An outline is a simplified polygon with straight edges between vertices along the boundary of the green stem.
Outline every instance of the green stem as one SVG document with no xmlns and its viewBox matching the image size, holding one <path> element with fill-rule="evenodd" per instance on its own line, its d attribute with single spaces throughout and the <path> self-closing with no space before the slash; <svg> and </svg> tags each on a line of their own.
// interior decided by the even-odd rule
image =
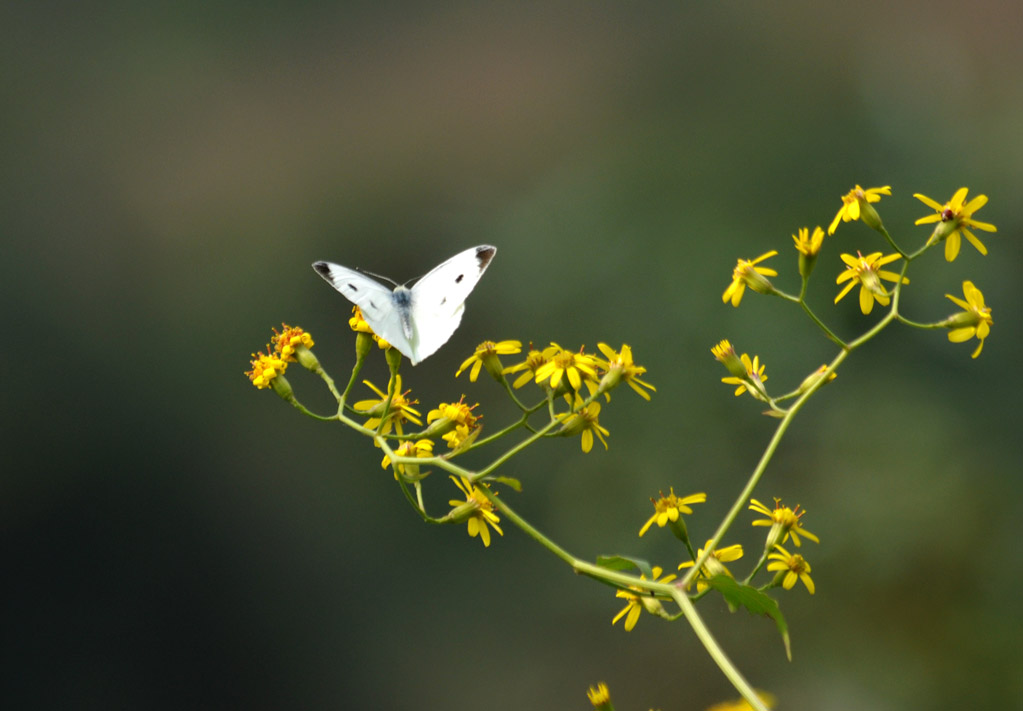
<svg viewBox="0 0 1023 711">
<path fill-rule="evenodd" d="M 313 413 L 304 406 L 292 395 L 287 401 L 304 414 L 314 419 L 321 421 L 334 421 L 338 419 L 338 415 L 324 416 Z"/>
<path fill-rule="evenodd" d="M 365 361 L 365 357 L 358 358 L 352 370 L 350 378 L 342 395 L 338 398 L 339 406 L 339 413 L 343 411 L 349 394 L 362 368 Z"/>
<path fill-rule="evenodd" d="M 913 321 L 904 317 L 901 314 L 897 316 L 899 322 L 912 327 L 920 329 L 933 329 L 948 328 L 945 321 L 925 324 Z"/>
<path fill-rule="evenodd" d="M 806 402 L 828 379 L 829 374 L 835 371 L 848 355 L 853 347 L 851 343 L 848 348 L 843 350 L 835 357 L 821 377 L 799 398 L 792 405 L 781 420 L 751 476 L 707 545 L 692 567 L 679 583 L 680 587 L 687 588 L 702 568 L 707 559 L 714 551 L 734 521 L 740 511 L 751 496 L 780 442 L 795 416 Z"/>
<path fill-rule="evenodd" d="M 749 585 L 751 581 L 763 566 L 766 562 L 769 551 L 765 548 L 756 565 L 743 582 L 744 584 Z"/>
<path fill-rule="evenodd" d="M 704 646 L 708 653 L 736 689 L 751 706 L 755 711 L 768 711 L 767 707 L 761 701 L 753 688 L 721 648 L 696 611 L 695 607 L 683 590 L 672 585 L 672 598 L 682 611 L 694 632 Z"/>
<path fill-rule="evenodd" d="M 802 297 L 799 302 L 804 311 L 811 319 L 825 334 L 831 341 L 841 348 L 847 348 L 846 344 L 835 334 L 819 319 Z"/>
</svg>

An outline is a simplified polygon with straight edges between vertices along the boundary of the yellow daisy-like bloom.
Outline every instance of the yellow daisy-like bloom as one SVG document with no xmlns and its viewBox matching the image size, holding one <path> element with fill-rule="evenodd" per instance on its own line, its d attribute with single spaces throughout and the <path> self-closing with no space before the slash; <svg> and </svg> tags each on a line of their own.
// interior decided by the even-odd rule
<svg viewBox="0 0 1023 711">
<path fill-rule="evenodd" d="M 795 248 L 803 255 L 810 257 L 816 257 L 823 243 L 824 233 L 821 227 L 816 226 L 811 236 L 809 228 L 800 228 L 797 235 L 792 236 L 795 243 Z"/>
<path fill-rule="evenodd" d="M 846 253 L 839 256 L 848 267 L 836 278 L 836 284 L 849 281 L 835 298 L 836 305 L 857 283 L 861 286 L 859 297 L 859 303 L 862 313 L 866 315 L 871 313 L 875 300 L 883 306 L 888 306 L 890 302 L 890 295 L 879 280 L 883 279 L 894 282 L 909 283 L 909 279 L 880 268 L 901 258 L 897 253 L 884 256 L 879 251 L 865 256 L 858 252 L 856 257 Z"/>
<path fill-rule="evenodd" d="M 279 332 L 274 328 L 274 336 L 272 340 L 275 350 L 284 361 L 291 362 L 296 362 L 295 354 L 297 349 L 302 348 L 308 349 L 314 347 L 314 342 L 310 334 L 299 327 L 291 327 L 285 323 L 281 323 L 284 331 Z"/>
<path fill-rule="evenodd" d="M 386 415 L 386 420 L 381 430 L 381 434 L 389 434 L 393 427 L 399 435 L 403 433 L 402 425 L 406 420 L 421 426 L 421 413 L 413 408 L 418 401 L 407 397 L 411 390 L 401 392 L 401 375 L 396 376 L 395 391 Z M 384 413 L 388 397 L 387 393 L 381 390 L 368 380 L 363 380 L 365 385 L 377 393 L 379 399 L 369 399 L 356 402 L 352 407 L 361 414 L 370 415 L 370 419 L 363 424 L 366 428 L 375 429 L 379 426 Z"/>
<path fill-rule="evenodd" d="M 791 555 L 780 545 L 774 545 L 776 551 L 768 555 L 768 560 L 774 561 L 767 564 L 766 569 L 770 571 L 787 571 L 780 581 L 785 590 L 790 590 L 795 584 L 797 579 L 803 582 L 810 594 L 814 594 L 815 586 L 809 574 L 811 570 L 809 563 L 799 554 Z"/>
<path fill-rule="evenodd" d="M 744 392 L 748 392 L 757 399 L 765 400 L 767 396 L 763 383 L 769 377 L 764 374 L 767 365 L 759 363 L 759 357 L 755 355 L 751 362 L 748 354 L 744 353 L 739 357 L 745 371 L 745 377 L 727 377 L 720 379 L 724 383 L 738 386 L 734 395 L 739 396 Z"/>
<path fill-rule="evenodd" d="M 800 506 L 796 505 L 794 509 L 782 506 L 780 498 L 775 498 L 775 507 L 772 511 L 756 499 L 751 499 L 751 504 L 748 508 L 766 516 L 766 519 L 759 519 L 752 522 L 752 526 L 771 526 L 772 530 L 768 533 L 768 549 L 785 542 L 791 537 L 797 547 L 801 546 L 800 535 L 819 544 L 819 538 L 803 528 L 800 519 L 807 511 L 800 511 Z"/>
<path fill-rule="evenodd" d="M 252 353 L 251 370 L 244 372 L 256 388 L 263 389 L 270 387 L 273 380 L 283 375 L 287 368 L 287 362 L 276 354 L 269 351 L 271 346 L 267 345 L 267 354 L 260 354 Z"/>
<path fill-rule="evenodd" d="M 410 440 L 402 441 L 394 451 L 395 455 L 399 457 L 405 457 L 428 458 L 433 456 L 433 442 L 428 439 L 420 439 L 414 442 Z M 395 466 L 394 476 L 397 481 L 399 473 L 411 480 L 417 480 L 422 478 L 419 471 L 419 465 L 415 464 L 404 465 L 400 463 Z M 381 463 L 382 468 L 388 468 L 391 464 L 391 456 L 385 455 Z"/>
<path fill-rule="evenodd" d="M 446 433 L 460 425 L 472 429 L 477 427 L 477 422 L 482 416 L 475 415 L 472 410 L 479 406 L 479 402 L 469 407 L 464 401 L 464 395 L 457 403 L 440 403 L 437 408 L 429 411 L 427 415 L 427 420 L 429 427 L 427 432 L 431 435 L 436 435 Z"/>
<path fill-rule="evenodd" d="M 986 246 L 967 228 L 972 228 L 988 232 L 996 232 L 997 228 L 993 224 L 972 220 L 972 215 L 988 202 L 987 195 L 980 195 L 965 203 L 968 188 L 962 187 L 953 196 L 948 203 L 942 205 L 928 197 L 918 193 L 914 194 L 917 199 L 935 210 L 936 214 L 925 216 L 915 221 L 915 225 L 938 223 L 929 241 L 946 240 L 945 249 L 945 259 L 951 263 L 959 253 L 962 235 L 983 255 L 987 254 Z"/>
<path fill-rule="evenodd" d="M 503 536 L 503 532 L 498 524 L 500 519 L 493 511 L 494 507 L 490 500 L 483 494 L 479 486 L 472 484 L 466 477 L 456 477 L 452 475 L 450 477 L 466 498 L 466 501 L 454 500 L 449 500 L 449 505 L 456 507 L 451 515 L 457 520 L 467 520 L 468 532 L 471 537 L 480 537 L 486 547 L 489 547 L 491 540 L 489 527 L 494 529 L 498 534 Z"/>
<path fill-rule="evenodd" d="M 752 260 L 737 259 L 737 264 L 733 271 L 733 280 L 723 293 L 722 302 L 730 302 L 734 307 L 738 307 L 747 286 L 759 293 L 768 294 L 775 289 L 766 276 L 777 276 L 778 272 L 772 268 L 755 266 L 761 262 L 778 254 L 773 250 L 759 256 Z"/>
<path fill-rule="evenodd" d="M 700 593 L 709 587 L 699 579 L 709 579 L 717 575 L 725 574 L 731 577 L 731 574 L 723 564 L 740 559 L 743 555 L 743 549 L 739 543 L 714 550 L 704 563 L 698 575 L 697 582 L 697 588 Z M 679 570 L 693 566 L 696 561 L 685 561 L 678 566 Z M 700 549 L 697 553 L 697 558 L 703 555 L 705 548 L 709 546 L 712 541 L 708 540 L 704 549 Z"/>
<path fill-rule="evenodd" d="M 590 702 L 594 709 L 601 711 L 610 708 L 611 700 L 608 687 L 606 683 L 600 682 L 597 687 L 589 687 L 587 695 Z"/>
<path fill-rule="evenodd" d="M 741 699 L 733 701 L 728 701 L 719 703 L 707 708 L 706 711 L 753 711 L 753 708 L 748 701 Z M 768 692 L 759 690 L 755 690 L 756 695 L 763 704 L 770 709 L 775 707 L 776 702 L 776 698 Z"/>
<path fill-rule="evenodd" d="M 663 495 L 663 492 L 659 492 L 659 499 L 650 498 L 655 508 L 655 513 L 648 519 L 639 532 L 641 538 L 655 521 L 659 527 L 663 527 L 669 523 L 678 521 L 681 514 L 692 514 L 689 504 L 701 503 L 706 502 L 706 493 L 698 493 L 680 498 L 675 495 L 672 487 L 668 496 Z"/>
<path fill-rule="evenodd" d="M 628 600 L 626 605 L 612 620 L 613 625 L 623 617 L 625 617 L 624 629 L 630 632 L 635 626 L 643 610 L 646 609 L 653 614 L 656 614 L 664 609 L 655 597 L 639 594 L 637 587 L 629 590 L 620 589 L 616 591 L 616 597 Z M 661 578 L 662 567 L 654 566 L 651 571 L 656 582 L 666 583 L 673 580 L 677 577 L 674 573 Z M 641 574 L 640 579 L 646 580 L 646 576 Z"/>
<path fill-rule="evenodd" d="M 536 372 L 540 367 L 549 361 L 550 357 L 560 349 L 550 346 L 542 351 L 534 349 L 531 344 L 525 361 L 505 368 L 503 374 L 522 373 L 513 383 L 513 387 L 517 389 L 529 382 L 535 380 Z"/>
<path fill-rule="evenodd" d="M 567 378 L 569 384 L 573 390 L 578 391 L 582 385 L 584 379 L 594 383 L 598 381 L 596 360 L 591 356 L 583 353 L 564 350 L 557 343 L 552 343 L 550 348 L 543 351 L 548 360 L 536 370 L 535 381 L 539 384 L 547 380 L 551 389 L 557 391 L 563 380 Z"/>
<path fill-rule="evenodd" d="M 865 189 L 856 184 L 855 188 L 842 197 L 842 205 L 828 229 L 828 235 L 834 234 L 840 221 L 845 222 L 855 221 L 862 218 L 867 225 L 875 229 L 881 225 L 880 219 L 870 204 L 880 201 L 882 195 L 891 196 L 891 186 Z"/>
<path fill-rule="evenodd" d="M 730 342 L 726 339 L 721 341 L 711 348 L 713 356 L 726 367 L 732 375 L 738 378 L 745 378 L 748 372 L 746 366 L 738 355 Z"/>
<path fill-rule="evenodd" d="M 455 374 L 456 379 L 466 368 L 472 365 L 469 376 L 470 382 L 475 382 L 482 367 L 486 364 L 488 371 L 499 381 L 503 372 L 498 356 L 516 354 L 521 352 L 521 342 L 516 340 L 504 340 L 499 342 L 485 341 L 478 345 L 473 355 L 464 361 Z"/>
<path fill-rule="evenodd" d="M 963 290 L 966 301 L 946 293 L 947 298 L 965 310 L 961 313 L 950 317 L 946 322 L 952 330 L 948 334 L 949 341 L 956 343 L 964 342 L 974 337 L 980 341 L 971 358 L 977 358 L 980 354 L 993 322 L 991 312 L 991 308 L 985 305 L 983 293 L 969 280 L 963 282 Z"/>
<path fill-rule="evenodd" d="M 646 400 L 650 401 L 650 396 L 643 387 L 656 392 L 655 387 L 637 377 L 647 372 L 645 367 L 636 365 L 633 360 L 631 347 L 625 344 L 622 345 L 620 353 L 615 351 L 605 343 L 598 343 L 598 347 L 608 361 L 597 361 L 599 366 L 606 372 L 600 383 L 598 390 L 604 392 L 611 390 L 624 380 L 633 390 Z"/>
<path fill-rule="evenodd" d="M 471 427 L 466 425 L 456 425 L 453 429 L 445 433 L 442 437 L 447 443 L 448 447 L 454 451 L 460 451 L 470 446 L 477 438 L 482 428 L 478 426 Z"/>
<path fill-rule="evenodd" d="M 559 433 L 566 436 L 581 434 L 581 448 L 584 453 L 588 453 L 592 449 L 594 434 L 608 450 L 608 445 L 605 437 L 609 435 L 609 431 L 599 424 L 598 418 L 601 408 L 600 402 L 594 401 L 577 412 L 559 414 L 558 419 L 563 423 Z M 576 408 L 582 404 L 582 399 L 576 396 Z"/>
</svg>

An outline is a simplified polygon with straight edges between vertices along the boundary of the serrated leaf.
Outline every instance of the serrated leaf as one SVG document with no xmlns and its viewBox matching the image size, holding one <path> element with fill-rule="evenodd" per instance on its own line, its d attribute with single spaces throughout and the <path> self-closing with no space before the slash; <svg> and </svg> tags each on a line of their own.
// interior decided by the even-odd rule
<svg viewBox="0 0 1023 711">
<path fill-rule="evenodd" d="M 504 476 L 494 476 L 486 478 L 488 481 L 492 481 L 496 483 L 502 484 L 516 491 L 521 493 L 522 489 L 521 483 L 518 479 Z"/>
<path fill-rule="evenodd" d="M 610 570 L 619 571 L 637 569 L 645 576 L 647 580 L 655 580 L 651 565 L 646 560 L 618 555 L 614 556 L 599 556 L 596 561 L 596 565 L 606 568 Z"/>
<path fill-rule="evenodd" d="M 787 625 L 776 600 L 762 592 L 748 585 L 741 584 L 733 578 L 727 575 L 716 575 L 705 582 L 720 592 L 733 610 L 738 607 L 743 607 L 753 614 L 764 615 L 774 620 L 781 635 L 786 652 L 787 657 L 791 662 L 791 648 Z"/>
</svg>

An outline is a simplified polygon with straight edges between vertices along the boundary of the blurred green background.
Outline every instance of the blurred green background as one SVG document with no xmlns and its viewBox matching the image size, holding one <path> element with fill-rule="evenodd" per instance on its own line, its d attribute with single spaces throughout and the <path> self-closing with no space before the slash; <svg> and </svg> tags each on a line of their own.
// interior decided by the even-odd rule
<svg viewBox="0 0 1023 711">
<path fill-rule="evenodd" d="M 779 594 L 794 640 L 790 664 L 771 624 L 706 599 L 700 606 L 727 651 L 756 686 L 774 691 L 785 710 L 1020 708 L 1020 436 L 1012 418 L 1019 399 L 1019 196 L 1023 187 L 1023 11 L 1019 3 L 958 3 L 221 3 L 7 3 L 0 11 L 0 227 L 6 323 L 0 534 L 4 564 L 1 693 L 6 708 L 587 709 L 586 686 L 606 680 L 620 709 L 699 709 L 735 694 L 685 626 L 645 616 L 631 634 L 609 623 L 621 606 L 611 590 L 579 578 L 509 525 L 488 551 L 460 527 L 426 527 L 406 505 L 375 449 L 342 428 L 310 421 L 241 374 L 282 319 L 312 331 L 322 363 L 341 380 L 353 362 L 346 303 L 310 270 L 322 258 L 407 280 L 475 243 L 497 244 L 500 252 L 470 300 L 461 330 L 441 352 L 403 375 L 425 410 L 466 392 L 496 429 L 508 412 L 493 381 L 451 380 L 455 368 L 482 338 L 631 345 L 658 391 L 650 405 L 625 390 L 602 415 L 612 446 L 583 455 L 576 440 L 545 441 L 507 466 L 527 489 L 501 495 L 577 556 L 624 552 L 672 568 L 681 555 L 664 530 L 636 538 L 659 489 L 710 495 L 688 521 L 695 540 L 706 539 L 755 464 L 775 424 L 725 386 L 709 348 L 723 337 L 761 358 L 778 393 L 835 353 L 792 305 L 748 292 L 739 310 L 720 303 L 736 259 L 778 248 L 779 285 L 797 289 L 792 232 L 829 221 L 852 185 L 894 187 L 879 209 L 895 238 L 916 245 L 930 232 L 911 223 L 929 212 L 911 193 L 946 201 L 960 185 L 991 197 L 979 219 L 997 224 L 986 259 L 968 245 L 951 265 L 936 250 L 914 267 L 903 305 L 910 318 L 935 321 L 956 310 L 944 297 L 972 278 L 993 308 L 995 328 L 979 360 L 940 333 L 894 328 L 856 354 L 795 423 L 756 494 L 802 504 L 821 545 L 804 544 L 819 591 Z M 827 241 L 812 291 L 815 307 L 845 337 L 868 326 L 852 296 L 833 307 L 839 253 L 885 249 L 875 234 L 855 222 Z M 326 413 L 330 402 L 314 377 L 290 377 L 302 400 Z M 745 512 L 726 541 L 746 544 L 750 560 L 763 539 Z M 455 491 L 437 476 L 427 491 L 438 512 Z M 382 385 L 382 362 L 367 374 Z"/>
</svg>

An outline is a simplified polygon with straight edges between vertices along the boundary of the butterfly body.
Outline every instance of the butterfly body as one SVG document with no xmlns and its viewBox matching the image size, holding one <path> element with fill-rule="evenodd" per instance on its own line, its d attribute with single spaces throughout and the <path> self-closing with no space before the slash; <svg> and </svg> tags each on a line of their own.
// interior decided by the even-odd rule
<svg viewBox="0 0 1023 711">
<path fill-rule="evenodd" d="M 452 335 L 460 323 L 464 309 L 464 302 L 483 274 L 496 252 L 496 247 L 482 245 L 461 252 L 434 268 L 411 287 L 400 285 L 392 290 L 361 273 L 340 265 L 321 261 L 313 264 L 313 268 L 340 293 L 360 307 L 364 318 L 375 333 L 387 341 L 415 365 L 438 350 Z"/>
</svg>

